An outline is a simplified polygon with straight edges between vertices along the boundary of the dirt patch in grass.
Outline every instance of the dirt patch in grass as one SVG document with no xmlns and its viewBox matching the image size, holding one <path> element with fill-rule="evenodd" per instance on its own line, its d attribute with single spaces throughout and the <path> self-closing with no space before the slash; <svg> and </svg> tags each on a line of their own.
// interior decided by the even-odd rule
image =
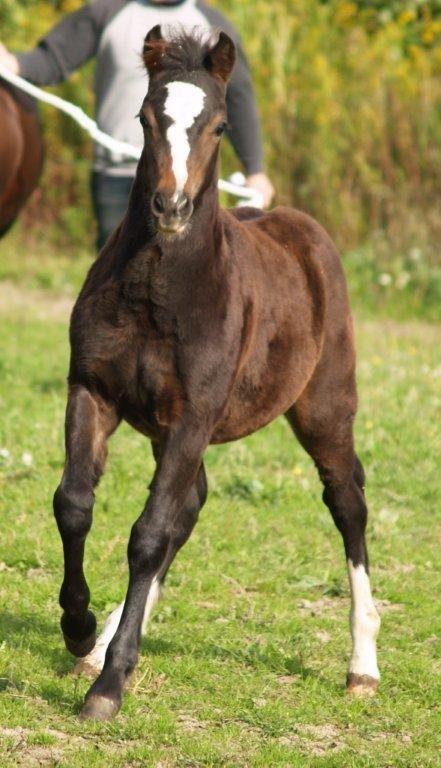
<svg viewBox="0 0 441 768">
<path fill-rule="evenodd" d="M 320 617 L 327 616 L 338 616 L 341 612 L 349 609 L 349 598 L 337 598 L 324 596 L 315 600 L 301 599 L 298 603 L 298 609 L 300 614 L 306 616 L 316 616 Z M 378 611 L 381 615 L 392 612 L 399 612 L 403 610 L 403 605 L 393 603 L 386 599 L 375 599 L 374 601 Z M 321 634 L 317 633 L 317 638 L 323 642 L 329 642 L 329 637 L 327 632 Z"/>
<path fill-rule="evenodd" d="M 343 749 L 346 745 L 342 737 L 342 732 L 335 726 L 331 724 L 319 725 L 301 724 L 297 725 L 292 733 L 283 736 L 278 739 L 280 744 L 297 748 L 315 757 L 320 757 Z"/>
<path fill-rule="evenodd" d="M 203 731 L 207 729 L 207 724 L 203 721 L 198 720 L 195 716 L 187 714 L 188 713 L 180 712 L 177 718 L 179 723 L 183 730 L 188 732 L 195 733 Z"/>
<path fill-rule="evenodd" d="M 0 738 L 5 738 L 9 741 L 7 745 L 2 745 L 4 754 L 10 757 L 13 757 L 17 766 L 26 766 L 26 768 L 34 768 L 34 766 L 55 766 L 63 757 L 63 751 L 58 744 L 28 744 L 28 738 L 35 736 L 31 730 L 21 727 L 14 728 L 0 728 Z M 48 730 L 44 734 L 55 741 L 67 740 L 67 735 L 57 731 Z"/>
<path fill-rule="evenodd" d="M 48 291 L 37 289 L 27 289 L 20 287 L 9 281 L 0 282 L 0 314 L 19 314 L 27 318 L 32 317 L 39 320 L 62 321 L 68 322 L 73 305 L 74 299 L 65 295 L 55 295 Z"/>
<path fill-rule="evenodd" d="M 348 600 L 343 598 L 339 598 L 323 596 L 315 600 L 301 599 L 298 603 L 299 614 L 307 616 L 336 616 L 343 610 L 345 610 L 348 604 Z"/>
<path fill-rule="evenodd" d="M 291 732 L 279 738 L 278 742 L 283 745 L 294 747 L 314 757 L 322 757 L 331 753 L 336 753 L 349 745 L 347 738 L 360 740 L 364 742 L 383 743 L 392 741 L 403 744 L 412 744 L 412 739 L 408 733 L 393 733 L 385 731 L 381 731 L 365 736 L 359 733 L 356 728 L 351 726 L 340 728 L 331 722 L 319 725 L 309 724 L 297 724 Z"/>
<path fill-rule="evenodd" d="M 378 332 L 378 328 L 381 327 L 381 335 L 380 340 L 388 336 L 403 338 L 413 337 L 422 339 L 425 343 L 429 343 L 439 341 L 440 326 L 436 323 L 431 323 L 416 321 L 408 321 L 402 322 L 389 319 L 383 319 L 379 322 L 375 320 L 367 321 L 356 321 L 356 331 L 361 332 L 375 334 Z"/>
<path fill-rule="evenodd" d="M 101 753 L 109 755 L 109 762 L 113 756 L 124 754 L 129 749 L 142 746 L 142 740 L 132 740 L 118 741 L 101 736 L 80 736 L 54 729 L 46 729 L 39 733 L 27 728 L 18 726 L 14 728 L 0 727 L 0 750 L 6 756 L 14 759 L 15 765 L 30 768 L 37 766 L 56 766 L 63 760 L 65 764 L 69 757 L 69 753 L 66 749 L 74 748 L 77 753 L 85 749 L 94 743 L 99 747 Z M 39 740 L 43 743 L 34 743 Z"/>
<path fill-rule="evenodd" d="M 63 757 L 63 751 L 57 747 L 47 746 L 40 746 L 37 745 L 24 748 L 17 757 L 17 766 L 23 766 L 27 768 L 34 768 L 34 766 L 55 766 L 59 764 Z"/>
</svg>

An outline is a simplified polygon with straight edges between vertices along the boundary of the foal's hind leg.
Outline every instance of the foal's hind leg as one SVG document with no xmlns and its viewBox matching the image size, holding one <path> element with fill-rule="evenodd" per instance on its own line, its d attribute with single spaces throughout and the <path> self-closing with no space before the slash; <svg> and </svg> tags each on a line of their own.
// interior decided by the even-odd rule
<svg viewBox="0 0 441 768">
<path fill-rule="evenodd" d="M 96 622 L 93 613 L 88 610 L 90 594 L 83 570 L 83 561 L 85 540 L 91 526 L 94 497 L 93 491 L 103 471 L 106 455 L 106 440 L 118 425 L 118 418 L 113 407 L 80 385 L 70 387 L 66 415 L 66 462 L 62 480 L 54 495 L 54 510 L 64 549 L 64 578 L 60 594 L 60 604 L 64 611 L 61 621 L 61 625 L 67 649 L 76 656 L 84 656 L 90 652 L 95 643 Z"/>
<path fill-rule="evenodd" d="M 169 567 L 178 551 L 185 543 L 189 537 L 196 523 L 201 509 L 205 502 L 207 495 L 207 484 L 204 466 L 202 464 L 196 482 L 192 487 L 189 493 L 168 551 L 167 556 L 160 571 L 155 579 L 151 583 L 147 597 L 142 626 L 142 634 L 145 634 L 146 627 L 152 611 L 160 596 L 162 587 Z M 120 622 L 124 606 L 124 600 L 111 612 L 106 621 L 102 632 L 98 638 L 94 648 L 86 657 L 78 659 L 74 670 L 74 674 L 82 674 L 94 678 L 98 676 L 104 665 L 106 650 L 115 633 Z M 156 459 L 160 458 L 157 447 L 153 443 L 153 451 Z"/>
<path fill-rule="evenodd" d="M 347 679 L 347 691 L 355 695 L 372 695 L 378 687 L 379 675 L 376 654 L 376 638 L 379 630 L 380 620 L 372 598 L 368 573 L 368 557 L 365 539 L 365 531 L 367 520 L 367 510 L 364 494 L 364 474 L 362 466 L 354 452 L 352 429 L 353 410 L 343 394 L 340 402 L 335 403 L 324 397 L 317 402 L 310 392 L 305 392 L 296 404 L 286 415 L 300 442 L 314 460 L 324 486 L 323 499 L 330 511 L 336 525 L 342 536 L 346 555 L 351 595 L 350 625 L 353 644 Z"/>
</svg>

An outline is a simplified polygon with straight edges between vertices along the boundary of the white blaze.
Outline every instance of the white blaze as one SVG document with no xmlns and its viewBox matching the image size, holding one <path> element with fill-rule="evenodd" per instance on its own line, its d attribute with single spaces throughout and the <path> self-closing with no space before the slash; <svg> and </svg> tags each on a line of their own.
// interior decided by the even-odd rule
<svg viewBox="0 0 441 768">
<path fill-rule="evenodd" d="M 175 81 L 166 86 L 168 94 L 164 106 L 164 113 L 172 119 L 173 123 L 167 130 L 167 139 L 171 147 L 172 167 L 176 182 L 176 192 L 183 192 L 188 177 L 187 162 L 190 151 L 190 145 L 188 139 L 188 130 L 193 124 L 196 118 L 202 111 L 204 104 L 205 94 L 202 89 L 190 83 Z"/>
<path fill-rule="evenodd" d="M 380 676 L 377 664 L 376 651 L 376 639 L 380 625 L 380 619 L 372 598 L 369 578 L 363 565 L 359 564 L 355 567 L 350 559 L 347 562 L 351 594 L 351 609 L 350 618 L 353 649 L 348 671 L 358 675 L 368 675 L 378 680 Z"/>
</svg>

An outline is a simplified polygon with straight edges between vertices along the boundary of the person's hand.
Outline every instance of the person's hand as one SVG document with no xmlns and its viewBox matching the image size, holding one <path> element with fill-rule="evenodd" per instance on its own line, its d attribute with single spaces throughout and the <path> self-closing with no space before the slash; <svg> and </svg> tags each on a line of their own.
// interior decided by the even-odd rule
<svg viewBox="0 0 441 768">
<path fill-rule="evenodd" d="M 15 55 L 11 54 L 5 46 L 0 42 L 0 64 L 10 70 L 14 74 L 19 74 L 19 64 L 17 59 Z"/>
<path fill-rule="evenodd" d="M 262 172 L 262 173 L 251 174 L 246 179 L 246 186 L 258 190 L 262 196 L 263 202 L 263 207 L 265 208 L 269 207 L 274 197 L 275 191 L 269 179 L 266 174 Z"/>
</svg>

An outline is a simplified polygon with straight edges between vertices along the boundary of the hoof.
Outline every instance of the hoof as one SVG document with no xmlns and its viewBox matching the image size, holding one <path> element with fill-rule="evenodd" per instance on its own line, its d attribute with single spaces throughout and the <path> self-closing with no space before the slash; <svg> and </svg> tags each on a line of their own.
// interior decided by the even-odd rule
<svg viewBox="0 0 441 768">
<path fill-rule="evenodd" d="M 77 634 L 78 628 L 77 621 L 70 618 L 64 613 L 61 619 L 61 627 L 66 647 L 69 652 L 78 657 L 83 657 L 88 655 L 94 648 L 96 641 L 96 620 L 94 614 L 88 610 L 82 622 L 82 631 L 83 637 L 79 639 L 73 637 L 74 634 Z"/>
<path fill-rule="evenodd" d="M 63 634 L 64 639 L 67 650 L 73 655 L 77 657 L 84 657 L 88 655 L 93 649 L 95 645 L 96 641 L 96 633 L 95 631 L 88 637 L 79 641 L 68 637 L 66 634 Z"/>
<path fill-rule="evenodd" d="M 87 698 L 80 712 L 79 717 L 80 720 L 90 720 L 107 721 L 112 719 L 118 712 L 120 708 L 120 704 L 112 699 L 97 695 L 93 695 Z"/>
<path fill-rule="evenodd" d="M 86 656 L 86 658 L 79 658 L 76 663 L 72 671 L 72 675 L 77 676 L 83 676 L 93 680 L 97 678 L 102 671 L 102 667 L 94 664 L 92 660 L 89 661 Z"/>
<path fill-rule="evenodd" d="M 353 673 L 348 673 L 346 688 L 348 694 L 357 697 L 371 697 L 375 695 L 377 691 L 379 683 L 379 680 L 367 675 L 360 675 Z"/>
</svg>

